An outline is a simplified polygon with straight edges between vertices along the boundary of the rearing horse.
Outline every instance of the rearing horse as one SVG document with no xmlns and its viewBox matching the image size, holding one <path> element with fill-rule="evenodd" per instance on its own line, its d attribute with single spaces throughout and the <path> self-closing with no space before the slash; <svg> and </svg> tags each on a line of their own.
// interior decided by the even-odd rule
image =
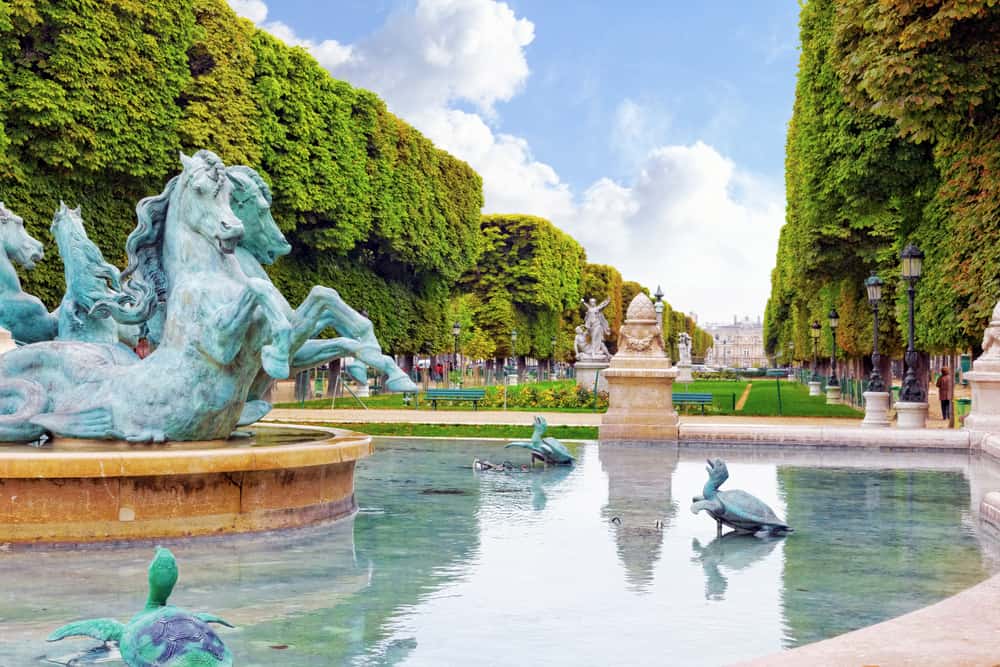
<svg viewBox="0 0 1000 667">
<path fill-rule="evenodd" d="M 57 317 L 49 312 L 38 298 L 24 292 L 14 266 L 15 262 L 30 271 L 43 256 L 43 246 L 26 232 L 22 218 L 14 214 L 0 202 L 0 326 L 9 330 L 17 342 L 26 343 L 49 340 L 55 337 L 57 329 Z"/>
<path fill-rule="evenodd" d="M 89 438 L 122 438 L 132 441 L 193 440 L 225 438 L 232 432 L 243 408 L 251 382 L 263 366 L 272 376 L 287 376 L 291 325 L 275 306 L 275 289 L 265 281 L 246 277 L 232 253 L 243 234 L 242 225 L 229 206 L 230 186 L 221 160 L 209 151 L 200 151 L 192 157 L 182 156 L 183 172 L 169 182 L 163 194 L 143 200 L 137 208 L 139 223 L 126 243 L 130 263 L 121 277 L 131 276 L 153 287 L 150 294 L 162 319 L 163 340 L 152 354 L 138 363 L 124 355 L 117 345 L 54 341 L 28 345 L 0 356 L 0 394 L 12 395 L 22 401 L 13 414 L 0 415 L 0 440 L 35 440 L 47 431 L 62 436 Z"/>
<path fill-rule="evenodd" d="M 416 386 L 392 358 L 383 353 L 371 322 L 347 304 L 334 289 L 323 286 L 314 286 L 305 301 L 295 309 L 281 296 L 282 310 L 294 326 L 291 343 L 293 372 L 307 369 L 348 355 L 360 361 L 348 367 L 348 371 L 357 379 L 364 377 L 364 363 L 387 376 L 387 386 L 390 391 L 416 391 Z M 233 186 L 232 209 L 244 225 L 245 235 L 236 248 L 236 257 L 246 275 L 270 281 L 261 264 L 271 264 L 279 257 L 288 253 L 291 249 L 270 213 L 271 197 L 270 189 L 257 172 L 246 166 L 227 167 L 227 174 Z M 249 400 L 259 399 L 266 391 L 271 379 L 259 375 L 250 390 Z M 331 326 L 336 330 L 340 337 L 329 339 L 312 338 Z M 269 406 L 265 405 L 260 410 L 265 413 Z"/>
</svg>

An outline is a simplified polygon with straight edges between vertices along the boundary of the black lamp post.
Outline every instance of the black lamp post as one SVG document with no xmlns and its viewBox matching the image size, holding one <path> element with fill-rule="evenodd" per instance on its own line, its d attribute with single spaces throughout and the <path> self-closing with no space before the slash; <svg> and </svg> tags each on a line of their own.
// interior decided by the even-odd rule
<svg viewBox="0 0 1000 667">
<path fill-rule="evenodd" d="M 519 376 L 517 365 L 515 350 L 516 342 L 518 335 L 517 329 L 513 329 L 510 334 L 511 340 L 511 359 L 514 364 L 515 374 Z"/>
<path fill-rule="evenodd" d="M 818 340 L 821 334 L 821 326 L 818 321 L 814 321 L 810 326 L 810 333 L 813 343 L 813 356 L 812 373 L 811 382 L 818 382 L 817 366 L 818 346 Z"/>
<path fill-rule="evenodd" d="M 908 334 L 908 345 L 905 359 L 907 368 L 900 394 L 900 401 L 921 403 L 925 401 L 925 393 L 916 376 L 915 367 L 917 360 L 917 356 L 914 346 L 914 310 L 915 284 L 921 277 L 924 254 L 912 243 L 907 245 L 901 253 L 902 267 L 902 276 L 908 283 L 909 329 Z"/>
<path fill-rule="evenodd" d="M 879 373 L 880 357 L 878 350 L 878 339 L 879 331 L 878 308 L 881 298 L 883 282 L 877 275 L 873 274 L 865 282 L 869 302 L 873 311 L 873 352 L 871 356 L 873 367 L 869 380 L 867 388 L 869 392 L 885 392 L 885 385 Z"/>
<path fill-rule="evenodd" d="M 829 323 L 831 329 L 832 339 L 831 372 L 828 385 L 839 386 L 838 380 L 836 376 L 836 360 L 837 350 L 836 333 L 839 323 L 839 315 L 833 307 L 828 315 Z"/>
<path fill-rule="evenodd" d="M 557 354 L 557 343 L 558 341 L 556 336 L 551 337 L 551 347 L 552 351 L 550 369 L 550 379 L 555 379 L 555 366 Z"/>
<path fill-rule="evenodd" d="M 460 386 L 462 382 L 462 370 L 459 364 L 459 355 L 458 351 L 459 347 L 459 338 L 461 330 L 461 324 L 457 321 L 453 323 L 452 331 L 454 342 L 454 357 L 453 362 L 454 366 L 459 372 L 459 378 L 458 382 Z"/>
</svg>

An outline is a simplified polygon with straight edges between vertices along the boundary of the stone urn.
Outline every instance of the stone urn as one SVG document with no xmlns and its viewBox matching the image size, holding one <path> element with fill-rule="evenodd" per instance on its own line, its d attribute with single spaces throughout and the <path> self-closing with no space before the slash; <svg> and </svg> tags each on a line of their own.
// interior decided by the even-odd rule
<svg viewBox="0 0 1000 667">
<path fill-rule="evenodd" d="M 609 409 L 603 416 L 599 431 L 600 441 L 676 442 L 678 438 L 678 416 L 672 404 L 672 385 L 678 373 L 663 347 L 661 330 L 658 325 L 653 304 L 645 294 L 639 292 L 627 308 L 626 319 L 619 332 L 617 353 L 613 356 L 608 369 L 603 372 L 609 386 Z"/>
</svg>

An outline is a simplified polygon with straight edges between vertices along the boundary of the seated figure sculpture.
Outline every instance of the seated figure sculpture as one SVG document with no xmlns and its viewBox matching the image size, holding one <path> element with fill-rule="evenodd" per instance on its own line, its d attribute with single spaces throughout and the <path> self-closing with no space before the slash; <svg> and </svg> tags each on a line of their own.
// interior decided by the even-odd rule
<svg viewBox="0 0 1000 667">
<path fill-rule="evenodd" d="M 332 324 L 342 334 L 357 336 L 336 346 L 323 340 L 325 359 L 345 351 L 390 374 L 390 389 L 411 389 L 411 384 L 392 383 L 394 373 L 403 374 L 381 351 L 370 329 L 370 323 L 326 291 L 319 306 L 311 304 L 307 315 L 293 310 L 262 271 L 246 270 L 236 252 L 245 235 L 244 224 L 231 207 L 235 197 L 232 173 L 211 151 L 200 151 L 191 157 L 181 155 L 182 173 L 170 181 L 162 194 L 144 199 L 137 207 L 138 224 L 126 243 L 128 266 L 120 275 L 87 245 L 77 211 L 61 208 L 54 226 L 67 269 L 68 297 L 86 296 L 81 308 L 73 298 L 64 301 L 68 320 L 66 338 L 49 328 L 34 342 L 0 356 L 0 439 L 0 441 L 33 441 L 50 435 L 83 438 L 119 438 L 135 442 L 225 438 L 245 416 L 245 404 L 258 377 L 287 378 L 310 337 Z M 155 349 L 142 360 L 117 341 L 139 323 L 155 341 Z M 41 248 L 24 243 L 18 259 L 33 263 L 41 254 Z M 91 338 L 93 320 L 109 318 L 118 324 Z M 97 267 L 96 280 L 81 280 L 77 273 Z M 272 261 L 279 254 L 272 249 L 262 256 Z M 0 296 L 0 313 L 8 301 Z M 309 352 L 310 360 L 323 355 Z"/>
</svg>

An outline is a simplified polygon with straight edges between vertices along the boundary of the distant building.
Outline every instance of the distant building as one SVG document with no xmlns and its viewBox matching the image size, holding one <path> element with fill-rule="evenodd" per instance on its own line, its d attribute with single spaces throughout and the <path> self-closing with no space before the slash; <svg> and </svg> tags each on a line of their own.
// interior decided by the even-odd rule
<svg viewBox="0 0 1000 667">
<path fill-rule="evenodd" d="M 741 322 L 735 315 L 731 324 L 704 324 L 701 328 L 713 336 L 713 345 L 706 353 L 705 364 L 711 366 L 741 368 L 764 368 L 768 366 L 768 360 L 765 354 L 763 340 L 763 329 L 760 317 L 753 323 L 748 316 Z"/>
</svg>

